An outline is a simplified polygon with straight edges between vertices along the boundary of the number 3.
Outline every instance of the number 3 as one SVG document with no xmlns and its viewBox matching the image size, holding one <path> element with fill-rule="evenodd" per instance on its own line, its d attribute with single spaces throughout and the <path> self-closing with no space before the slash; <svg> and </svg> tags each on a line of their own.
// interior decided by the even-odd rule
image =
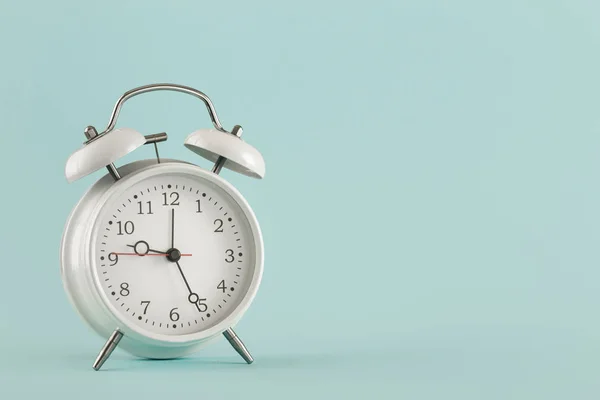
<svg viewBox="0 0 600 400">
<path fill-rule="evenodd" d="M 232 263 L 235 259 L 233 253 L 234 255 L 234 251 L 231 249 L 227 249 L 229 250 L 226 250 L 227 258 L 226 256 L 225 260 L 227 263 Z"/>
</svg>

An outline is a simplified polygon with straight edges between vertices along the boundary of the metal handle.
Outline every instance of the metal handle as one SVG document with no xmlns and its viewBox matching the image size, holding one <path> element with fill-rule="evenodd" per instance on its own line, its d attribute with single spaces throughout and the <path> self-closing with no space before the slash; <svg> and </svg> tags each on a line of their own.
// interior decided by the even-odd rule
<svg viewBox="0 0 600 400">
<path fill-rule="evenodd" d="M 208 96 L 199 90 L 186 86 L 176 84 L 160 83 L 141 86 L 130 90 L 124 93 L 117 102 L 114 108 L 107 127 L 100 135 L 103 135 L 113 130 L 114 128 L 122 106 L 127 100 L 138 95 L 154 91 L 174 91 L 188 94 L 196 97 L 202 100 L 205 104 L 213 124 L 217 130 L 228 133 L 222 126 L 217 115 L 213 104 Z"/>
</svg>

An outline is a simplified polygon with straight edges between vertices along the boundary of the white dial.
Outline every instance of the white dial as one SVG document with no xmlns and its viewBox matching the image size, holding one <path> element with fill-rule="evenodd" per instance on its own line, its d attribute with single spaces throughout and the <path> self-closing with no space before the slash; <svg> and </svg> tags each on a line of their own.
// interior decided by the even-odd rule
<svg viewBox="0 0 600 400">
<path fill-rule="evenodd" d="M 181 335 L 197 333 L 213 327 L 232 313 L 244 298 L 251 285 L 256 261 L 255 240 L 248 218 L 239 204 L 222 187 L 206 179 L 188 174 L 165 173 L 150 176 L 134 184 L 104 206 L 94 228 L 92 247 L 93 270 L 104 296 L 121 319 L 141 330 L 163 335 Z"/>
</svg>

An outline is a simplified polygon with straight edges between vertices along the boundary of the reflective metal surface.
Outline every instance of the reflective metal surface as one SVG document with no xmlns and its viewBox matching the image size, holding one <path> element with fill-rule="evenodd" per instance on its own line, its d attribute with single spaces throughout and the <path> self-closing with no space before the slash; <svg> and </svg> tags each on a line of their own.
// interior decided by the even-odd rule
<svg viewBox="0 0 600 400">
<path fill-rule="evenodd" d="M 95 361 L 93 365 L 93 369 L 97 371 L 100 369 L 105 362 L 110 356 L 120 341 L 123 335 L 117 328 L 112 334 L 100 352 Z"/>
</svg>

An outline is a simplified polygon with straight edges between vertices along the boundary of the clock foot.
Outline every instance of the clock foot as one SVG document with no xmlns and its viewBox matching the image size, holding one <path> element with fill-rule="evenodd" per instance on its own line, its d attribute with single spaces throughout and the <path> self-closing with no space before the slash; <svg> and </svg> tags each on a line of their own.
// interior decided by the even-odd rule
<svg viewBox="0 0 600 400">
<path fill-rule="evenodd" d="M 120 341 L 123 335 L 117 328 L 112 334 L 101 350 L 96 359 L 93 365 L 93 369 L 97 371 L 101 368 L 104 363 L 110 356 Z"/>
<path fill-rule="evenodd" d="M 238 353 L 248 364 L 252 364 L 254 360 L 245 346 L 241 340 L 233 330 L 230 328 L 222 333 L 232 346 Z"/>
</svg>

